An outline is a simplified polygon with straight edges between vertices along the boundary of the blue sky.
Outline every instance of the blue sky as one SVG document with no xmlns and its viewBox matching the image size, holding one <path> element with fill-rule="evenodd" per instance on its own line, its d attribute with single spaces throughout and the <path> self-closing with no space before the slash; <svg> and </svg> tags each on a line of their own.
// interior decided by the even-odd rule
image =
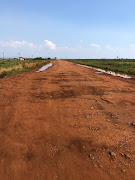
<svg viewBox="0 0 135 180">
<path fill-rule="evenodd" d="M 135 5 L 135 1 L 131 0 L 85 0 L 70 0 L 66 1 L 62 0 L 0 0 L 0 57 L 2 56 L 1 52 L 5 52 L 5 57 L 17 57 L 19 52 L 24 57 L 39 56 L 48 57 L 69 58 L 116 58 L 117 55 L 121 58 L 135 58 L 135 13 L 134 9 Z"/>
</svg>

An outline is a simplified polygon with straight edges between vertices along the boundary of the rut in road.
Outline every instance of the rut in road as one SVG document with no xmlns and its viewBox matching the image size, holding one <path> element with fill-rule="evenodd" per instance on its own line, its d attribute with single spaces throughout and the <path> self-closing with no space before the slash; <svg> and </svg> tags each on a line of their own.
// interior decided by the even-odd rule
<svg viewBox="0 0 135 180">
<path fill-rule="evenodd" d="M 77 66 L 76 64 L 60 60 L 55 60 L 53 66 L 45 71 L 37 73 L 33 71 L 25 73 L 5 79 L 0 79 L 0 139 L 0 179 L 5 180 L 28 180 L 30 179 L 35 180 L 39 179 L 43 180 L 48 179 L 68 180 L 72 179 L 74 180 L 91 179 L 95 180 L 100 179 L 104 180 L 111 179 L 135 179 L 134 167 L 135 163 L 135 135 L 134 131 L 135 113 L 135 84 L 133 80 L 124 79 L 103 74 L 95 74 L 94 70 Z"/>
</svg>

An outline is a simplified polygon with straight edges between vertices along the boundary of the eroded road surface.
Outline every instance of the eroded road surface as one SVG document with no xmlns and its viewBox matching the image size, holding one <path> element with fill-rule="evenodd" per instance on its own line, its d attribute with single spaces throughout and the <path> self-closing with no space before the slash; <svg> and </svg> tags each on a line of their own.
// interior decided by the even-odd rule
<svg viewBox="0 0 135 180">
<path fill-rule="evenodd" d="M 56 60 L 53 66 L 43 72 L 38 73 L 34 71 L 25 73 L 5 79 L 0 79 L 0 180 L 107 180 L 118 179 L 135 180 L 135 88 L 135 81 L 130 79 L 128 80 L 121 78 L 103 74 L 96 74 L 95 70 L 84 68 L 72 63 L 60 60 Z"/>
</svg>

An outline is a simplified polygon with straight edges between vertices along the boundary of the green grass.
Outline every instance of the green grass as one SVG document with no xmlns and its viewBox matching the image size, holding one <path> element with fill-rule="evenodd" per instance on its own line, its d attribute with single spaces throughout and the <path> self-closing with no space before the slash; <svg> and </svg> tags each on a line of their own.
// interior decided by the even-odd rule
<svg viewBox="0 0 135 180">
<path fill-rule="evenodd" d="M 0 78 L 7 77 L 11 75 L 15 75 L 21 73 L 29 71 L 35 68 L 40 67 L 50 62 L 50 60 L 42 59 L 44 60 L 33 60 L 29 59 L 31 60 L 20 61 L 16 60 L 0 60 Z"/>
<path fill-rule="evenodd" d="M 135 75 L 135 59 L 94 59 L 96 60 L 92 59 L 65 59 L 68 61 L 83 65 L 84 65 L 100 68 L 106 70 L 110 70 L 116 72 L 124 73 L 126 74 Z"/>
<path fill-rule="evenodd" d="M 12 60 L 0 60 L 0 68 L 4 68 L 13 67 L 13 66 L 22 64 L 24 67 L 25 63 L 32 63 L 37 62 L 41 62 L 48 61 L 46 59 L 40 60 L 31 60 L 33 59 L 28 60 L 30 59 L 22 61 L 16 60 L 12 59 L 14 60 L 10 59 Z"/>
</svg>

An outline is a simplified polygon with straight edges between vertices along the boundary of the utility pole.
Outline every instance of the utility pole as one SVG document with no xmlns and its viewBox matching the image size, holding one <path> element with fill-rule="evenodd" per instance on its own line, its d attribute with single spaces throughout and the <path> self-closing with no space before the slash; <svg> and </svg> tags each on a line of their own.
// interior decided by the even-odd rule
<svg viewBox="0 0 135 180">
<path fill-rule="evenodd" d="M 33 56 L 32 54 L 32 58 L 33 60 Z"/>
<path fill-rule="evenodd" d="M 3 61 L 4 59 L 4 52 L 2 53 L 3 55 Z"/>
<path fill-rule="evenodd" d="M 19 55 L 19 61 L 20 59 L 20 54 L 22 53 L 18 53 Z"/>
</svg>

